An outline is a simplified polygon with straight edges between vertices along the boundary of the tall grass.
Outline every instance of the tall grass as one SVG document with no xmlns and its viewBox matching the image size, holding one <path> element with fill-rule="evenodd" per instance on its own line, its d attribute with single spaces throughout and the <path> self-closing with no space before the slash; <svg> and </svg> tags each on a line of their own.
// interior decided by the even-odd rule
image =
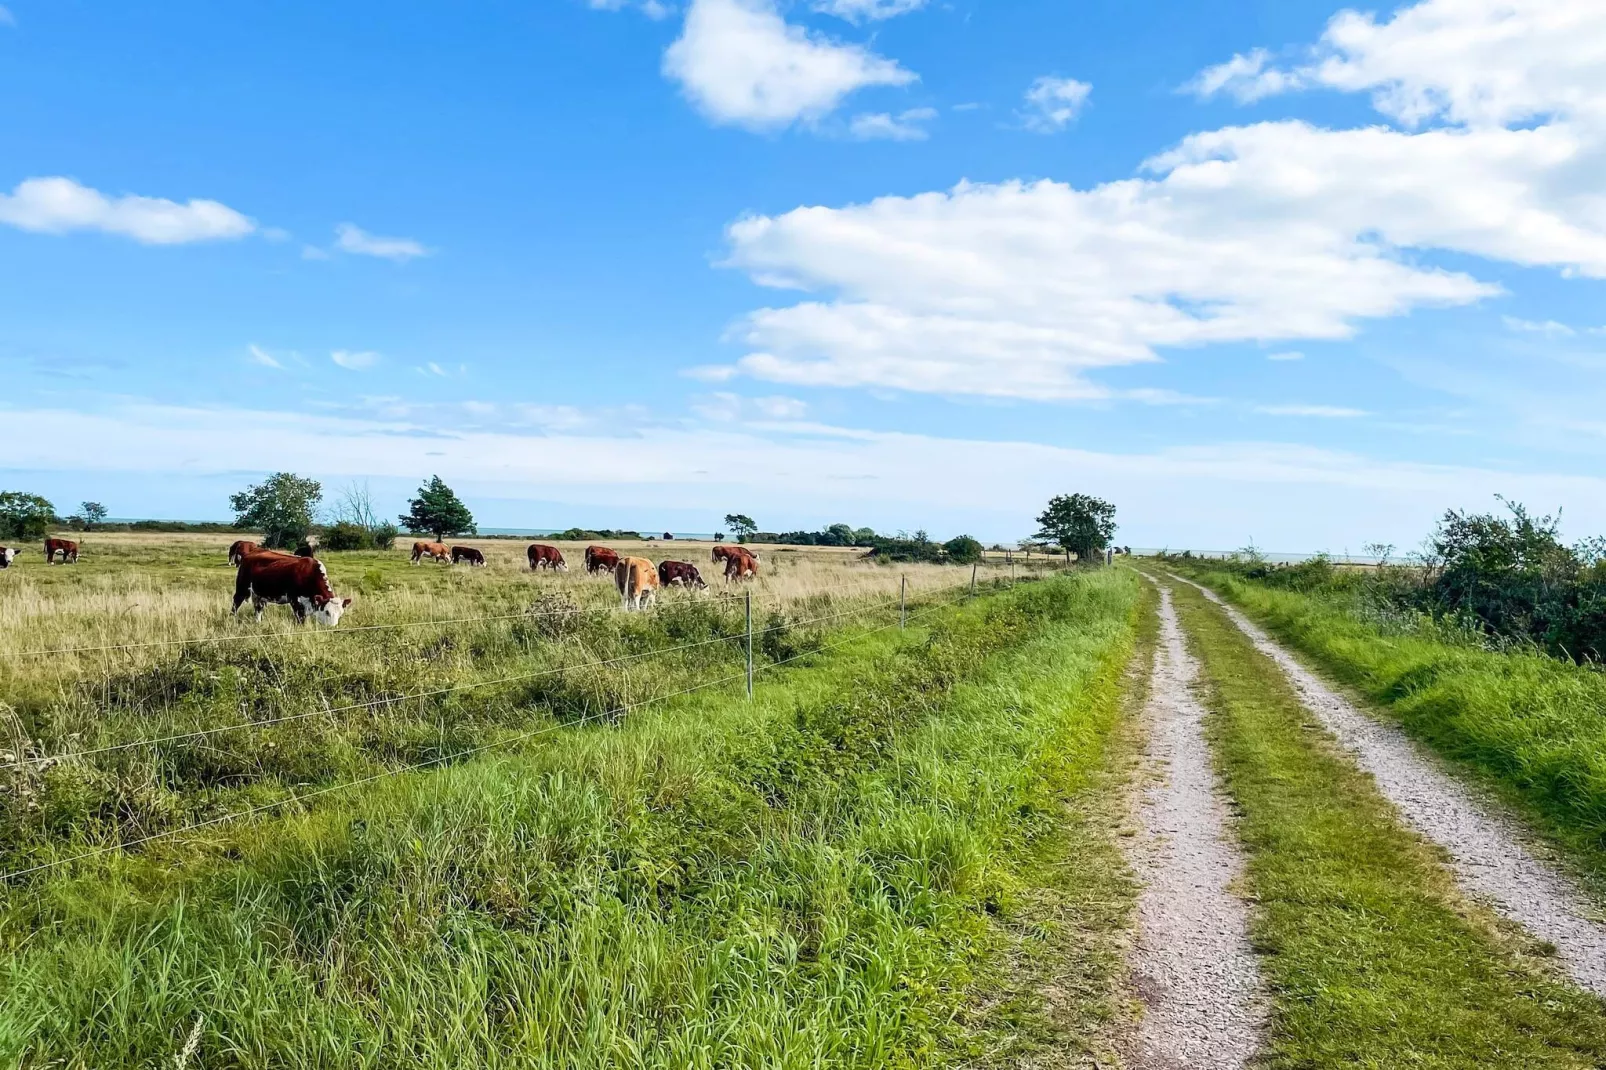
<svg viewBox="0 0 1606 1070">
<path fill-rule="evenodd" d="M 1565 843 L 1595 886 L 1606 891 L 1606 673 L 1546 656 L 1535 649 L 1490 650 L 1464 635 L 1428 622 L 1379 621 L 1364 604 L 1347 598 L 1272 589 L 1195 564 L 1187 572 L 1214 588 L 1278 637 L 1391 713 L 1409 732 L 1449 758 L 1466 764 L 1532 816 L 1541 828 Z"/>
<path fill-rule="evenodd" d="M 1028 867 L 1063 827 L 1065 806 L 1099 760 L 1114 717 L 1136 593 L 1131 577 L 1109 572 L 1000 592 L 942 614 L 937 626 L 878 632 L 762 682 L 756 697 L 684 696 L 613 726 L 576 726 L 519 749 L 437 772 L 396 776 L 309 813 L 220 830 L 148 855 L 113 856 L 80 875 L 49 876 L 10 896 L 0 920 L 0 1059 L 100 1066 L 169 1062 L 200 1022 L 198 1066 L 780 1067 L 946 1065 L 998 1049 L 1015 1027 L 980 1015 L 1008 942 L 998 920 L 1021 894 Z M 1107 883 L 1109 859 L 1093 854 L 1081 865 Z"/>
</svg>

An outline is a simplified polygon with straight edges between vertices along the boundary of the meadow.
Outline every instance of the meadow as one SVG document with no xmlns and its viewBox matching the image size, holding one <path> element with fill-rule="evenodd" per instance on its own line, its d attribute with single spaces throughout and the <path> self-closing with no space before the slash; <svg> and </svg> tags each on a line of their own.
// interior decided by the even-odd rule
<svg viewBox="0 0 1606 1070">
<path fill-rule="evenodd" d="M 1077 832 L 1073 802 L 1098 778 L 1115 725 L 1139 596 L 1132 576 L 1106 571 L 1014 584 L 1004 569 L 984 567 L 972 600 L 969 569 L 877 566 L 839 552 L 765 550 L 763 579 L 752 587 L 756 696 L 743 693 L 746 594 L 673 592 L 651 613 L 621 614 L 610 582 L 574 570 L 558 576 L 522 571 L 523 542 L 481 541 L 489 568 L 410 566 L 403 551 L 325 555 L 335 591 L 358 599 L 337 630 L 294 629 L 282 607 L 259 625 L 226 617 L 231 580 L 222 537 L 89 537 L 76 567 L 24 560 L 0 577 L 0 679 L 6 737 L 0 863 L 10 873 L 0 917 L 0 1058 L 23 1065 L 169 1065 L 190 1042 L 203 1066 L 678 1066 L 947 1065 L 1054 1041 L 1082 1050 L 1116 1012 L 1091 995 L 1069 1019 L 1046 1011 L 1032 962 L 1107 994 L 1118 964 L 1107 943 L 1122 921 L 1121 862 L 1097 835 Z M 1071 888 L 1102 889 L 1104 925 L 1059 927 L 1046 917 Z M 900 584 L 908 583 L 909 626 L 897 627 Z M 700 562 L 708 548 L 676 544 L 677 557 Z"/>
</svg>

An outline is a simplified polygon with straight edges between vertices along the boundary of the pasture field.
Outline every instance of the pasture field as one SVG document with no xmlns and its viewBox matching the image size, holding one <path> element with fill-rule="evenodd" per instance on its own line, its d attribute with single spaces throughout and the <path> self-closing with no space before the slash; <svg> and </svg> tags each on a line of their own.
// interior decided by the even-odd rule
<svg viewBox="0 0 1606 1070">
<path fill-rule="evenodd" d="M 1281 640 L 1338 680 L 1360 692 L 1376 708 L 1519 811 L 1533 828 L 1561 847 L 1584 880 L 1599 895 L 1606 896 L 1606 674 L 1597 666 L 1579 666 L 1530 649 L 1487 649 L 1472 636 L 1417 617 L 1382 614 L 1353 595 L 1276 589 L 1210 568 L 1209 563 L 1170 561 L 1165 565 L 1212 588 Z"/>
<path fill-rule="evenodd" d="M 192 1041 L 195 1066 L 905 1066 L 1012 1060 L 1029 1048 L 1089 1054 L 1119 1016 L 1117 939 L 1130 895 L 1095 786 L 1107 782 L 1141 593 L 1132 575 L 1114 569 L 1010 586 L 984 565 L 978 598 L 964 598 L 970 569 L 871 566 L 840 552 L 764 550 L 764 578 L 752 587 L 756 696 L 743 696 L 744 603 L 723 591 L 670 592 L 653 612 L 620 614 L 610 580 L 584 577 L 575 546 L 566 576 L 521 571 L 524 542 L 480 541 L 491 567 L 409 566 L 405 551 L 325 555 L 335 592 L 358 599 L 338 629 L 292 628 L 286 608 L 270 607 L 262 625 L 225 617 L 233 575 L 221 560 L 228 538 L 88 535 L 78 566 L 27 561 L 0 576 L 0 656 L 0 762 L 0 863 L 7 872 L 49 866 L 8 881 L 0 897 L 0 1060 L 9 1065 L 168 1065 Z M 896 627 L 900 574 L 909 577 L 910 627 Z M 137 648 L 35 655 L 28 651 L 134 643 Z M 1047 977 L 1072 1003 L 1044 996 Z"/>
</svg>

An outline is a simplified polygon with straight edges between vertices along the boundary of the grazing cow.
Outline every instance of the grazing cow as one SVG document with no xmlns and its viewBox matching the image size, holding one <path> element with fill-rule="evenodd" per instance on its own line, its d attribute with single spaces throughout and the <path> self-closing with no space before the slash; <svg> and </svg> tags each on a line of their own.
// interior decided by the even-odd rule
<svg viewBox="0 0 1606 1070">
<path fill-rule="evenodd" d="M 733 547 L 725 558 L 725 580 L 730 582 L 757 577 L 758 570 L 758 557 L 739 547 Z"/>
<path fill-rule="evenodd" d="M 44 551 L 48 563 L 55 563 L 55 557 L 59 552 L 63 563 L 76 563 L 79 553 L 79 546 L 77 542 L 70 540 L 54 538 L 45 538 L 44 543 Z"/>
<path fill-rule="evenodd" d="M 742 545 L 717 545 L 712 548 L 711 561 L 715 563 L 726 563 L 732 555 L 744 555 L 754 561 L 759 561 L 759 555 Z"/>
<path fill-rule="evenodd" d="M 585 551 L 585 566 L 588 574 L 595 574 L 601 572 L 614 572 L 621 560 L 617 552 L 609 548 L 598 545 L 589 545 Z"/>
<path fill-rule="evenodd" d="M 621 607 L 626 610 L 643 610 L 651 607 L 660 584 L 659 576 L 651 561 L 636 557 L 622 557 L 615 568 L 616 585 L 621 597 Z"/>
<path fill-rule="evenodd" d="M 298 624 L 305 622 L 309 616 L 316 622 L 332 626 L 337 625 L 345 609 L 351 605 L 352 598 L 336 599 L 329 585 L 324 564 L 316 559 L 269 551 L 261 551 L 243 558 L 238 568 L 232 613 L 237 614 L 239 608 L 248 598 L 252 601 L 257 621 L 261 620 L 264 604 L 286 604 L 292 608 Z"/>
<path fill-rule="evenodd" d="M 414 542 L 411 558 L 411 562 L 415 565 L 419 564 L 423 558 L 428 557 L 440 562 L 450 562 L 451 558 L 447 547 L 440 543 L 420 542 Z"/>
<path fill-rule="evenodd" d="M 475 548 L 463 546 L 452 546 L 451 551 L 451 560 L 454 565 L 466 561 L 470 566 L 484 567 L 486 563 L 483 553 Z"/>
<path fill-rule="evenodd" d="M 257 543 L 246 540 L 236 540 L 230 547 L 228 551 L 228 560 L 231 565 L 237 567 L 245 556 L 258 552 L 261 548 Z"/>
<path fill-rule="evenodd" d="M 14 548 L 0 546 L 0 569 L 5 569 L 10 567 L 11 563 L 17 555 L 18 551 Z"/>
<path fill-rule="evenodd" d="M 530 570 L 548 569 L 561 572 L 567 572 L 567 565 L 560 550 L 555 546 L 531 543 L 527 549 L 527 554 Z M 588 550 L 588 569 L 590 568 Z"/>
<path fill-rule="evenodd" d="M 688 589 L 706 589 L 706 584 L 695 565 L 688 562 L 664 561 L 658 567 L 659 578 L 662 586 L 682 586 Z"/>
</svg>

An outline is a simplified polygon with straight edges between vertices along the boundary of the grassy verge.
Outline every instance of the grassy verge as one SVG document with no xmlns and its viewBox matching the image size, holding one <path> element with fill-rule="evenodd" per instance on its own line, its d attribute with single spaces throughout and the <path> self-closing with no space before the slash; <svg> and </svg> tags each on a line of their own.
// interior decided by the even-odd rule
<svg viewBox="0 0 1606 1070">
<path fill-rule="evenodd" d="M 1204 671 L 1204 693 L 1212 715 L 1206 727 L 1227 787 L 1239 808 L 1239 833 L 1248 853 L 1248 885 L 1256 903 L 1252 935 L 1272 990 L 1273 1010 L 1266 1061 L 1280 1067 L 1378 1067 L 1507 1068 L 1599 1066 L 1606 1057 L 1606 1017 L 1597 1001 L 1555 981 L 1510 935 L 1501 935 L 1483 913 L 1462 903 L 1435 852 L 1402 827 L 1375 788 L 1306 713 L 1278 668 L 1196 591 L 1175 584 L 1178 609 Z"/>
<path fill-rule="evenodd" d="M 13 893 L 0 920 L 0 1060 L 87 1066 L 168 1064 L 194 1028 L 205 1067 L 725 1066 L 935 1066 L 1012 1049 L 1034 1008 L 1006 1014 L 1009 953 L 1036 954 L 1005 925 L 1062 838 L 1066 802 L 1088 783 L 1113 723 L 1136 593 L 1132 578 L 1106 573 L 1035 584 L 945 613 L 932 630 L 874 635 L 765 682 L 755 703 L 715 696 L 681 699 L 612 727 L 574 727 L 520 751 L 425 775 L 397 776 L 313 813 L 234 829 Z M 1107 859 L 1091 856 L 1066 876 L 1108 881 Z M 1089 951 L 1089 977 L 1110 964 Z"/>
<path fill-rule="evenodd" d="M 1563 846 L 1597 894 L 1606 895 L 1606 711 L 1606 672 L 1556 660 L 1536 652 L 1486 650 L 1428 628 L 1391 627 L 1369 619 L 1350 601 L 1269 588 L 1197 567 L 1188 574 L 1214 588 L 1290 646 L 1391 714 L 1408 732 L 1473 773 L 1528 817 L 1533 826 Z"/>
</svg>

